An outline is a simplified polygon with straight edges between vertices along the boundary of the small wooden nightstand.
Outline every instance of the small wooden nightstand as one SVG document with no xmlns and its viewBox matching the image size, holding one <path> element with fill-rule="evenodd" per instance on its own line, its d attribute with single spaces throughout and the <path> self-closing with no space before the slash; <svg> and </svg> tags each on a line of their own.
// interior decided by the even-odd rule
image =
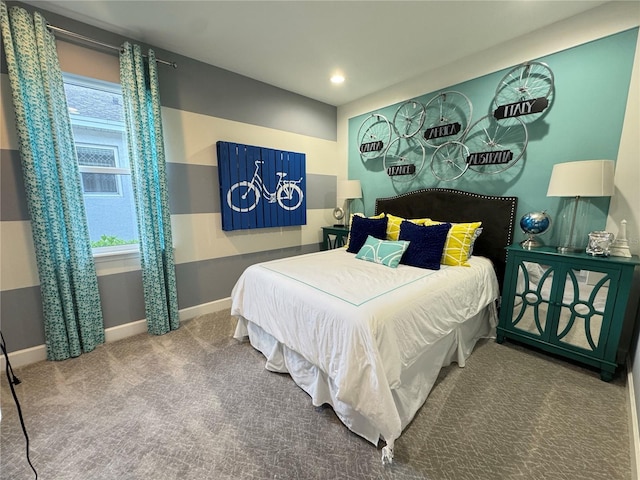
<svg viewBox="0 0 640 480">
<path fill-rule="evenodd" d="M 325 250 L 338 248 L 343 247 L 346 243 L 348 236 L 349 232 L 349 228 L 344 226 L 328 226 L 326 227 L 322 227 L 323 233 L 323 240 L 322 249 Z"/>
<path fill-rule="evenodd" d="M 551 246 L 527 250 L 515 244 L 507 248 L 508 255 L 497 336 L 498 343 L 510 338 L 571 359 L 599 368 L 601 379 L 607 381 L 612 379 L 618 366 L 624 364 L 629 348 L 638 306 L 638 286 L 634 284 L 634 271 L 640 264 L 639 256 L 627 257 L 594 257 L 582 252 L 560 254 Z"/>
</svg>

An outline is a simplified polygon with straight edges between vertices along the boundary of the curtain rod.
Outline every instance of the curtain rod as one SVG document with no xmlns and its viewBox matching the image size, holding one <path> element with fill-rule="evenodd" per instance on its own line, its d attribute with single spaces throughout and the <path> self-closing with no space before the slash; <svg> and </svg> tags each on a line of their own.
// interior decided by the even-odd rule
<svg viewBox="0 0 640 480">
<path fill-rule="evenodd" d="M 98 45 L 107 48 L 119 51 L 121 51 L 122 47 L 117 46 L 105 43 L 79 34 L 74 32 L 57 27 L 47 23 L 47 28 L 51 30 L 80 40 Z M 175 69 L 178 65 L 174 62 L 171 62 L 157 58 L 156 57 L 156 62 L 171 66 Z M 146 55 L 143 56 L 147 57 Z"/>
</svg>

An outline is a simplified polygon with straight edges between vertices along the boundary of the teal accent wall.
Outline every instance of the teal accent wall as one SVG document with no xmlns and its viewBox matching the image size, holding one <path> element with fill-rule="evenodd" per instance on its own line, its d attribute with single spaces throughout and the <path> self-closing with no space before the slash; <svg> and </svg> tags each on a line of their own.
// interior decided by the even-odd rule
<svg viewBox="0 0 640 480">
<path fill-rule="evenodd" d="M 616 160 L 619 147 L 638 32 L 638 27 L 534 60 L 546 63 L 555 75 L 555 90 L 552 102 L 542 116 L 528 125 L 529 143 L 525 154 L 514 166 L 499 174 L 485 175 L 469 170 L 459 179 L 446 182 L 438 180 L 432 173 L 429 165 L 434 149 L 426 146 L 425 164 L 419 175 L 410 182 L 396 182 L 383 171 L 382 158 L 362 161 L 358 152 L 357 135 L 360 124 L 371 112 L 349 119 L 348 178 L 361 180 L 364 198 L 353 202 L 353 211 L 362 210 L 368 215 L 373 213 L 376 199 L 427 187 L 453 188 L 492 195 L 513 195 L 519 198 L 517 218 L 530 211 L 546 210 L 554 220 L 559 219 L 567 205 L 566 199 L 545 196 L 553 164 L 578 160 L 605 159 Z M 473 122 L 493 111 L 492 100 L 499 81 L 509 69 L 505 69 L 430 93 L 416 98 L 425 104 L 441 91 L 452 90 L 464 93 L 473 104 Z M 609 197 L 590 200 L 589 220 L 586 231 L 604 229 L 610 201 Z M 400 102 L 374 111 L 385 115 L 391 122 Z M 551 246 L 557 243 L 556 235 L 553 230 L 542 239 Z M 525 237 L 519 231 L 516 241 Z"/>
</svg>

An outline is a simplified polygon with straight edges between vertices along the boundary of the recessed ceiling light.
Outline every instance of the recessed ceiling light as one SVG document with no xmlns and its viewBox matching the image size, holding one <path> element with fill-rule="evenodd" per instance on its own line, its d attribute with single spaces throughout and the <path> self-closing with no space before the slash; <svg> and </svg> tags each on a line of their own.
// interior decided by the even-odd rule
<svg viewBox="0 0 640 480">
<path fill-rule="evenodd" d="M 332 83 L 336 84 L 340 84 L 344 82 L 345 81 L 345 77 L 343 75 L 339 74 L 335 74 L 330 79 Z"/>
</svg>

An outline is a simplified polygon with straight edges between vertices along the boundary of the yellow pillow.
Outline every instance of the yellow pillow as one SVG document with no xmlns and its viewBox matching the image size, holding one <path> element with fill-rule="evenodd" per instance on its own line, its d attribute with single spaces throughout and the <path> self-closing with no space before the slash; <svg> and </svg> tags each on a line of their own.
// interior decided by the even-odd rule
<svg viewBox="0 0 640 480">
<path fill-rule="evenodd" d="M 352 223 L 353 216 L 357 216 L 364 217 L 364 214 L 360 213 L 353 213 L 355 214 L 350 214 L 349 225 L 353 224 Z M 384 212 L 377 215 L 368 217 L 366 218 L 373 219 L 379 219 L 384 217 L 385 213 Z M 344 247 L 348 248 L 350 240 L 350 236 L 351 232 L 349 231 Z"/>
<path fill-rule="evenodd" d="M 388 221 L 387 226 L 387 240 L 392 240 L 397 241 L 399 238 L 400 228 L 402 221 L 406 220 L 419 225 L 423 225 L 425 221 L 431 219 L 407 219 L 400 217 L 395 216 L 391 214 L 387 214 Z"/>
<path fill-rule="evenodd" d="M 481 226 L 482 222 L 473 222 L 471 223 L 452 223 L 452 227 L 448 232 L 441 263 L 445 265 L 458 266 L 469 266 L 468 261 L 471 244 L 477 229 Z M 446 222 L 440 222 L 427 219 L 424 224 L 428 226 Z"/>
</svg>

